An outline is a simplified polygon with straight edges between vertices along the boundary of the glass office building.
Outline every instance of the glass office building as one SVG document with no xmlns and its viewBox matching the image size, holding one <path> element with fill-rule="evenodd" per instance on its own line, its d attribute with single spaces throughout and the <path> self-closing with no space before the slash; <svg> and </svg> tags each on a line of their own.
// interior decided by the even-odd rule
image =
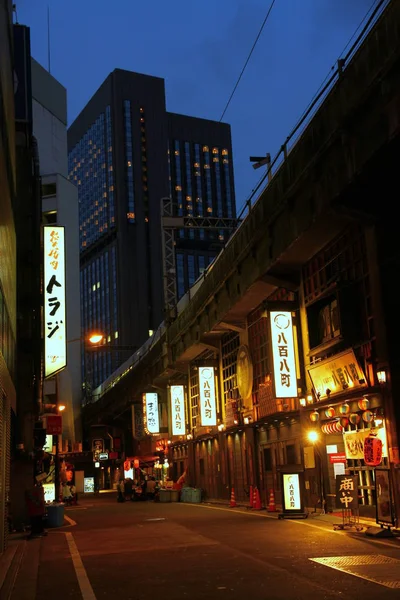
<svg viewBox="0 0 400 600">
<path fill-rule="evenodd" d="M 107 78 L 68 130 L 69 178 L 78 186 L 80 215 L 81 287 L 82 335 L 87 338 L 94 330 L 103 333 L 104 346 L 95 351 L 83 353 L 87 387 L 95 388 L 111 374 L 115 368 L 143 344 L 164 319 L 161 219 L 162 198 L 172 197 L 178 214 L 184 216 L 214 216 L 232 218 L 236 217 L 230 125 L 166 112 L 164 79 L 116 69 Z M 177 230 L 176 239 L 177 293 L 180 298 L 221 249 L 228 236 L 228 231 L 203 228 Z"/>
</svg>

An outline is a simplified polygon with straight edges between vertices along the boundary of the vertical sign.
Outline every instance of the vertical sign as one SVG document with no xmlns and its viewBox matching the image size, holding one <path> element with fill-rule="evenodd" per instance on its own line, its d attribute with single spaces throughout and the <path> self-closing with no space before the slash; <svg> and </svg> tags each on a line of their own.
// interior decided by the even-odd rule
<svg viewBox="0 0 400 600">
<path fill-rule="evenodd" d="M 336 475 L 336 507 L 344 509 L 357 509 L 359 504 L 358 499 L 358 476 L 352 476 L 346 475 Z"/>
<path fill-rule="evenodd" d="M 202 426 L 214 426 L 217 424 L 216 409 L 215 386 L 214 367 L 199 367 L 199 390 L 200 406 L 201 422 Z"/>
<path fill-rule="evenodd" d="M 297 397 L 297 383 L 296 364 L 294 346 L 292 316 L 290 311 L 270 311 L 271 337 L 273 354 L 274 372 L 275 394 L 277 398 L 290 398 Z"/>
<path fill-rule="evenodd" d="M 66 367 L 66 310 L 65 287 L 65 260 L 64 227 L 58 226 L 44 226 L 44 326 L 45 348 L 45 377 L 50 377 L 62 369 Z"/>
<path fill-rule="evenodd" d="M 301 511 L 302 506 L 301 505 L 300 489 L 299 474 L 283 474 L 284 501 L 284 511 Z"/>
<path fill-rule="evenodd" d="M 143 408 L 144 426 L 146 433 L 151 434 L 159 434 L 159 422 L 158 399 L 158 393 L 145 393 L 143 396 Z"/>
<path fill-rule="evenodd" d="M 171 413 L 172 427 L 172 435 L 184 435 L 186 430 L 185 399 L 184 386 L 180 385 L 175 385 L 170 388 Z"/>
</svg>

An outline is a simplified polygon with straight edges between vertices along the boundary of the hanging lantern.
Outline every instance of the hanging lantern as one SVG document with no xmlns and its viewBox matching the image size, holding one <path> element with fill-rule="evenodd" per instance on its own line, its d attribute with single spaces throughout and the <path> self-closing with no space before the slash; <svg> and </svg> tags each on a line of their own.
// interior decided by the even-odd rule
<svg viewBox="0 0 400 600">
<path fill-rule="evenodd" d="M 335 416 L 335 411 L 334 407 L 330 406 L 325 411 L 325 415 L 327 418 L 331 418 Z"/>
<path fill-rule="evenodd" d="M 357 413 L 351 413 L 349 419 L 351 424 L 355 425 L 359 423 L 361 418 Z"/>
<path fill-rule="evenodd" d="M 350 406 L 346 403 L 340 405 L 339 409 L 339 413 L 343 415 L 345 415 L 349 414 L 350 410 Z"/>
<path fill-rule="evenodd" d="M 349 423 L 349 419 L 346 417 L 341 417 L 340 419 L 340 423 L 343 428 L 345 428 L 347 427 Z"/>
<path fill-rule="evenodd" d="M 378 466 L 382 461 L 382 446 L 383 448 L 382 440 L 374 435 L 371 435 L 364 439 L 364 460 L 366 465 L 371 466 Z"/>
<path fill-rule="evenodd" d="M 374 417 L 374 416 L 372 412 L 373 411 L 367 410 L 362 413 L 362 417 L 363 421 L 368 423 L 372 421 Z"/>
<path fill-rule="evenodd" d="M 359 409 L 364 411 L 368 409 L 370 403 L 368 399 L 364 398 L 358 401 L 358 405 Z"/>
<path fill-rule="evenodd" d="M 315 423 L 319 421 L 319 412 L 317 411 L 315 411 L 310 414 L 310 420 Z"/>
<path fill-rule="evenodd" d="M 134 468 L 137 469 L 139 468 L 139 459 L 134 459 Z"/>
</svg>

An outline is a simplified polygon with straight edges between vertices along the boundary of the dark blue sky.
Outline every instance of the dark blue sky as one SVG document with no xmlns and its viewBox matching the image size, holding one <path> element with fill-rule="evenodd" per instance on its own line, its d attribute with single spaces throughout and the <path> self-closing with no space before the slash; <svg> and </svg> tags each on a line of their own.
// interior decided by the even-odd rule
<svg viewBox="0 0 400 600">
<path fill-rule="evenodd" d="M 47 68 L 47 6 L 50 5 L 51 39 L 51 73 L 68 89 L 68 119 L 71 123 L 108 74 L 116 67 L 166 78 L 167 110 L 205 118 L 219 120 L 268 9 L 271 0 L 152 0 L 17 0 L 18 21 L 31 27 L 32 55 Z M 274 155 L 324 79 L 374 0 L 277 0 L 239 86 L 224 118 L 232 127 L 237 206 L 241 206 L 261 176 L 261 170 L 254 171 L 248 157 L 269 152 Z"/>
</svg>

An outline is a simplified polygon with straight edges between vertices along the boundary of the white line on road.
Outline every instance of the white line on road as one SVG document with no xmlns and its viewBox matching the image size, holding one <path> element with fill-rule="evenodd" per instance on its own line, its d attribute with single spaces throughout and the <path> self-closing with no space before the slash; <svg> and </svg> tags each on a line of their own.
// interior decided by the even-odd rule
<svg viewBox="0 0 400 600">
<path fill-rule="evenodd" d="M 81 592 L 83 600 L 97 600 L 93 590 L 88 577 L 77 547 L 72 534 L 73 533 L 67 532 L 65 533 L 71 556 L 77 578 Z"/>
<path fill-rule="evenodd" d="M 64 519 L 67 520 L 70 525 L 71 526 L 75 526 L 77 524 L 73 519 L 68 516 L 64 514 Z"/>
<path fill-rule="evenodd" d="M 272 519 L 279 521 L 276 517 L 264 513 L 256 512 L 249 512 L 234 510 L 231 508 L 218 507 L 192 503 L 190 506 L 226 512 L 233 514 L 239 514 L 248 516 Z M 294 519 L 289 521 L 293 524 L 304 525 L 316 529 L 320 531 L 340 535 L 347 535 L 347 532 L 327 529 L 318 525 L 309 522 L 308 519 Z M 365 542 L 371 542 L 397 550 L 399 549 L 399 545 L 397 544 L 369 538 L 367 539 L 362 539 L 357 537 L 353 539 Z"/>
</svg>

